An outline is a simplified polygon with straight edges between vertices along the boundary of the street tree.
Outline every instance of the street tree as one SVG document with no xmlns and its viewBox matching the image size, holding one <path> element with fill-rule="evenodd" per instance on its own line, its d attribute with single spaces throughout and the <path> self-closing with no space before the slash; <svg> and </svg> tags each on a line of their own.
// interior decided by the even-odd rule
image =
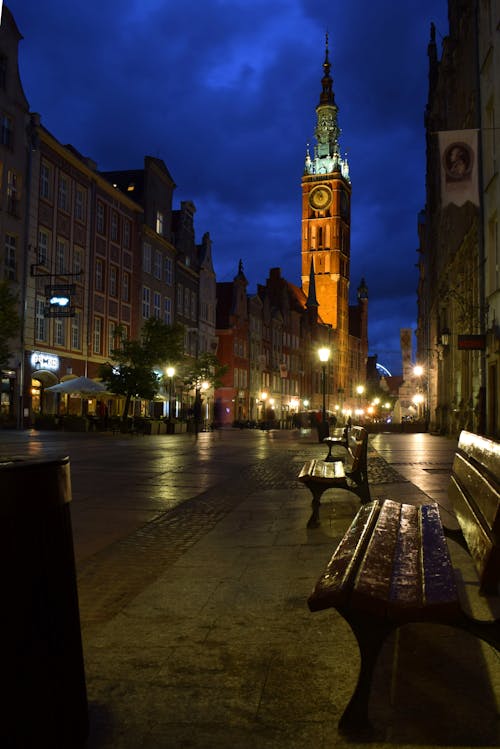
<svg viewBox="0 0 500 749">
<path fill-rule="evenodd" d="M 0 283 L 0 369 L 7 369 L 9 364 L 9 359 L 11 355 L 10 342 L 20 333 L 20 318 L 17 311 L 17 298 L 12 292 L 9 283 L 3 279 Z"/>
<path fill-rule="evenodd" d="M 100 366 L 100 375 L 107 388 L 112 392 L 125 397 L 122 419 L 127 419 L 132 397 L 136 397 L 151 400 L 159 390 L 161 378 L 154 369 L 163 369 L 166 362 L 177 362 L 182 360 L 183 356 L 184 327 L 180 324 L 168 325 L 155 318 L 150 318 L 143 326 L 141 338 L 137 340 L 124 339 L 123 328 L 117 326 L 114 331 L 117 346 L 110 352 L 112 361 Z"/>
<path fill-rule="evenodd" d="M 215 389 L 221 385 L 222 378 L 227 371 L 227 365 L 222 365 L 214 354 L 206 352 L 199 355 L 196 359 L 186 362 L 183 368 L 182 377 L 185 388 L 189 390 L 193 389 L 199 391 L 203 383 L 207 383 L 208 387 L 212 387 Z"/>
</svg>

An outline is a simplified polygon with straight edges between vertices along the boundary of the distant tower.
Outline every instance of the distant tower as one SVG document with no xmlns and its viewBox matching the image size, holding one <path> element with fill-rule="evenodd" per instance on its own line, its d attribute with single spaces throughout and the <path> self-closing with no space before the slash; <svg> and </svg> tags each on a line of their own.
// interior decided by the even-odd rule
<svg viewBox="0 0 500 749">
<path fill-rule="evenodd" d="M 302 239 L 301 243 L 302 289 L 305 295 L 309 296 L 311 273 L 313 268 L 319 315 L 322 321 L 332 326 L 335 347 L 334 358 L 340 387 L 346 384 L 348 363 L 350 246 L 350 211 L 351 185 L 347 160 L 341 158 L 339 142 L 340 131 L 337 120 L 338 109 L 333 92 L 329 58 L 328 39 L 326 34 L 326 46 L 320 99 L 316 109 L 317 122 L 314 134 L 316 143 L 312 157 L 307 146 L 304 173 L 302 179 Z"/>
</svg>

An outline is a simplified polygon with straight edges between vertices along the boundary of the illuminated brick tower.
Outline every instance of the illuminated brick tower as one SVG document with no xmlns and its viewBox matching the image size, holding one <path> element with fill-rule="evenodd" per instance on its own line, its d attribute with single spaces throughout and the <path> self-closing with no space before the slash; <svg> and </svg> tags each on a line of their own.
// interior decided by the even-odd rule
<svg viewBox="0 0 500 749">
<path fill-rule="evenodd" d="M 336 387 L 345 388 L 348 377 L 349 313 L 350 235 L 350 209 L 351 187 L 347 159 L 341 159 L 339 141 L 340 131 L 337 120 L 338 109 L 332 87 L 327 34 L 320 101 L 316 108 L 317 121 L 314 134 L 316 143 L 312 157 L 307 146 L 304 172 L 302 180 L 302 239 L 301 243 L 302 273 L 302 291 L 308 296 L 311 274 L 313 270 L 320 319 L 332 327 L 332 337 Z"/>
</svg>

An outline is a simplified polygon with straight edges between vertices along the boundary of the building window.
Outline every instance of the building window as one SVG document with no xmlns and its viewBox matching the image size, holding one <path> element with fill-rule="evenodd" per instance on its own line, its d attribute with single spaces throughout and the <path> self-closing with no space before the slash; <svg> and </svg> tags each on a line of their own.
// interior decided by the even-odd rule
<svg viewBox="0 0 500 749">
<path fill-rule="evenodd" d="M 108 354 L 111 355 L 111 352 L 116 348 L 115 343 L 115 322 L 108 322 Z"/>
<path fill-rule="evenodd" d="M 177 308 L 178 314 L 182 314 L 183 302 L 183 286 L 180 284 L 178 284 L 177 289 Z"/>
<path fill-rule="evenodd" d="M 13 122 L 11 118 L 6 115 L 1 115 L 0 120 L 0 143 L 5 146 L 9 148 L 13 148 Z"/>
<path fill-rule="evenodd" d="M 57 239 L 56 248 L 56 266 L 55 270 L 56 274 L 63 275 L 67 274 L 66 253 L 66 245 L 65 241 L 61 239 Z"/>
<path fill-rule="evenodd" d="M 15 281 L 17 276 L 17 240 L 16 236 L 9 234 L 5 234 L 5 268 L 4 277 L 8 280 Z"/>
<path fill-rule="evenodd" d="M 82 270 L 82 264 L 83 254 L 81 248 L 75 248 L 73 256 L 73 273 L 77 276 L 81 274 Z"/>
<path fill-rule="evenodd" d="M 85 191 L 83 188 L 77 187 L 75 193 L 75 218 L 80 221 L 84 223 L 86 217 L 85 204 Z"/>
<path fill-rule="evenodd" d="M 116 266 L 111 265 L 109 269 L 109 293 L 111 297 L 117 297 L 117 270 Z"/>
<path fill-rule="evenodd" d="M 172 286 L 172 259 L 168 256 L 164 258 L 164 280 L 167 285 Z"/>
<path fill-rule="evenodd" d="M 162 274 L 162 253 L 155 249 L 154 256 L 153 274 L 156 279 L 161 280 Z"/>
<path fill-rule="evenodd" d="M 96 209 L 96 229 L 99 234 L 104 235 L 105 233 L 105 207 L 102 202 L 98 201 Z"/>
<path fill-rule="evenodd" d="M 78 350 L 81 348 L 81 322 L 79 313 L 76 313 L 74 317 L 71 320 L 71 348 Z"/>
<path fill-rule="evenodd" d="M 164 216 L 162 212 L 161 211 L 157 211 L 156 220 L 156 231 L 159 235 L 163 236 L 164 232 Z"/>
<path fill-rule="evenodd" d="M 93 340 L 93 352 L 97 354 L 101 353 L 102 324 L 102 319 L 99 317 L 94 317 Z"/>
<path fill-rule="evenodd" d="M 191 318 L 194 322 L 197 318 L 197 301 L 196 292 L 193 291 L 191 295 Z"/>
<path fill-rule="evenodd" d="M 68 212 L 69 208 L 69 184 L 68 179 L 65 175 L 60 175 L 59 179 L 58 198 L 58 208 L 63 211 Z"/>
<path fill-rule="evenodd" d="M 143 286 L 142 303 L 142 315 L 144 319 L 149 319 L 150 315 L 150 288 Z"/>
<path fill-rule="evenodd" d="M 19 215 L 20 183 L 20 178 L 14 170 L 9 169 L 7 173 L 7 212 L 16 217 Z"/>
<path fill-rule="evenodd" d="M 122 298 L 124 302 L 130 302 L 130 277 L 128 273 L 123 273 L 122 282 Z"/>
<path fill-rule="evenodd" d="M 153 297 L 153 314 L 156 319 L 160 319 L 161 317 L 161 295 L 160 293 L 155 291 Z"/>
<path fill-rule="evenodd" d="M 65 346 L 65 320 L 60 318 L 56 318 L 54 322 L 54 341 L 56 345 L 61 346 Z"/>
<path fill-rule="evenodd" d="M 50 167 L 46 164 L 42 162 L 40 170 L 40 197 L 50 201 L 51 198 L 51 171 Z"/>
<path fill-rule="evenodd" d="M 35 334 L 36 340 L 41 341 L 46 341 L 47 333 L 47 328 L 45 314 L 45 299 L 41 297 L 37 297 L 36 301 L 35 310 Z"/>
<path fill-rule="evenodd" d="M 190 291 L 187 287 L 184 291 L 184 316 L 189 319 L 190 309 Z"/>
<path fill-rule="evenodd" d="M 49 237 L 48 233 L 44 230 L 39 230 L 38 240 L 37 255 L 37 264 L 47 267 L 48 266 L 49 248 Z"/>
<path fill-rule="evenodd" d="M 97 260 L 95 267 L 95 290 L 102 292 L 104 289 L 103 266 L 102 260 Z"/>
<path fill-rule="evenodd" d="M 127 220 L 123 220 L 123 247 L 128 249 L 129 247 L 130 249 L 130 222 Z"/>
<path fill-rule="evenodd" d="M 118 214 L 113 210 L 111 220 L 111 240 L 115 242 L 119 241 L 118 240 L 119 228 Z"/>
<path fill-rule="evenodd" d="M 152 261 L 151 258 L 151 251 L 152 249 L 150 244 L 144 242 L 143 247 L 143 271 L 147 273 L 151 273 L 151 266 Z"/>
<path fill-rule="evenodd" d="M 171 299 L 167 297 L 165 297 L 164 302 L 164 323 L 168 325 L 170 325 L 172 322 L 171 303 Z"/>
</svg>

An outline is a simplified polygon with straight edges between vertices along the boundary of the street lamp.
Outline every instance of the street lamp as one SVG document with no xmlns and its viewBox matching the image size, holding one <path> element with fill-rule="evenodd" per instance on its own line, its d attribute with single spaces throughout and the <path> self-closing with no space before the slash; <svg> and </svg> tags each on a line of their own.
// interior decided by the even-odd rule
<svg viewBox="0 0 500 749">
<path fill-rule="evenodd" d="M 173 378 L 175 374 L 175 368 L 171 366 L 167 368 L 166 373 L 169 378 L 169 405 L 168 420 L 169 426 L 171 423 L 172 406 L 173 384 Z"/>
<path fill-rule="evenodd" d="M 318 350 L 318 354 L 320 361 L 322 365 L 322 422 L 324 426 L 326 423 L 326 366 L 329 360 L 330 356 L 330 349 L 327 347 L 323 347 Z"/>
</svg>

